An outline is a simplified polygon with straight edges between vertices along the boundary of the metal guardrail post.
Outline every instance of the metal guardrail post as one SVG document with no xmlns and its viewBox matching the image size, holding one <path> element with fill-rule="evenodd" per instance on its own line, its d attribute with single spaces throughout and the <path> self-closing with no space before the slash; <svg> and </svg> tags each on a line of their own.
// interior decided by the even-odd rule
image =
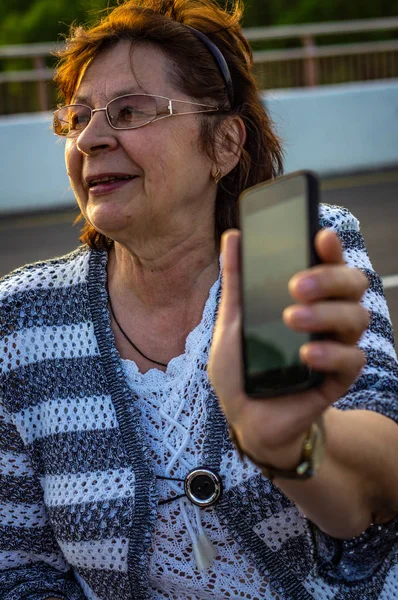
<svg viewBox="0 0 398 600">
<path fill-rule="evenodd" d="M 45 111 L 49 110 L 46 86 L 46 81 L 43 79 L 38 79 L 38 85 L 39 103 L 40 111 Z M 41 54 L 40 56 L 35 56 L 33 59 L 34 69 L 45 69 L 45 62 L 44 58 Z"/>
<path fill-rule="evenodd" d="M 306 50 L 306 57 L 304 61 L 304 81 L 306 87 L 314 87 L 318 85 L 318 78 L 317 65 L 315 55 L 315 51 L 316 47 L 314 37 L 310 34 L 306 34 L 301 37 L 301 39 L 303 46 Z"/>
</svg>

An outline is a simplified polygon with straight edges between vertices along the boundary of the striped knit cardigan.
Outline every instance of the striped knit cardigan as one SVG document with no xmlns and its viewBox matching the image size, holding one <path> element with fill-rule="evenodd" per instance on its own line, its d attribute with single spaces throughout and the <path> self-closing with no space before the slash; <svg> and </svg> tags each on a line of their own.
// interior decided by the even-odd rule
<svg viewBox="0 0 398 600">
<path fill-rule="evenodd" d="M 149 453 L 122 369 L 114 342 L 107 309 L 106 280 L 107 253 L 82 247 L 70 255 L 19 269 L 0 281 L 0 600 L 43 600 L 52 595 L 67 600 L 140 600 L 148 597 L 148 554 L 157 513 L 156 486 Z M 358 538 L 342 541 L 326 535 L 300 513 L 295 505 L 253 467 L 247 477 L 229 439 L 226 423 L 209 384 L 206 427 L 203 436 L 203 462 L 229 480 L 219 503 L 214 507 L 223 526 L 232 534 L 252 562 L 283 600 L 390 600 L 398 597 L 397 519 L 383 526 L 373 525 Z M 341 409 L 369 409 L 398 420 L 398 373 L 391 326 L 380 279 L 371 268 L 357 220 L 345 209 L 322 205 L 321 225 L 338 231 L 343 243 L 347 262 L 364 270 L 371 284 L 363 300 L 371 315 L 370 324 L 360 343 L 367 356 L 367 364 L 360 378 L 336 404 Z"/>
</svg>

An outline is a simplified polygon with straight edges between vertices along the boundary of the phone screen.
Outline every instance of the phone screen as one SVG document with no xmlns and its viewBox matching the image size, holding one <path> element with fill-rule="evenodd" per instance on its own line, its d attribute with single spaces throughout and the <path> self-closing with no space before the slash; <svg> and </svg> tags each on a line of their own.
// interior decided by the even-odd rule
<svg viewBox="0 0 398 600">
<path fill-rule="evenodd" d="M 304 174 L 293 177 L 283 178 L 265 186 L 258 186 L 246 192 L 242 202 L 246 206 L 241 213 L 242 247 L 243 342 L 244 346 L 245 386 L 248 393 L 271 395 L 293 391 L 297 388 L 309 387 L 311 383 L 311 372 L 300 360 L 299 348 L 311 338 L 308 334 L 295 332 L 286 327 L 282 319 L 283 310 L 294 302 L 288 291 L 288 283 L 292 276 L 314 264 L 313 237 L 315 228 L 312 220 L 307 179 Z"/>
</svg>

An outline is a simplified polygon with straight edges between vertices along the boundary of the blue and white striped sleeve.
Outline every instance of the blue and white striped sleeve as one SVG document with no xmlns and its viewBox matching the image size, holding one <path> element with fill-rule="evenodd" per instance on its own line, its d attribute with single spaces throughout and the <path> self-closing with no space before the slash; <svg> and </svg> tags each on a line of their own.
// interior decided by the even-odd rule
<svg viewBox="0 0 398 600">
<path fill-rule="evenodd" d="M 44 600 L 50 597 L 55 597 L 67 600 L 84 600 L 85 597 L 64 559 L 54 538 L 42 500 L 42 489 L 25 448 L 11 417 L 3 407 L 0 396 L 0 599 L 5 600 L 20 600 L 29 598 L 29 600 Z"/>
<path fill-rule="evenodd" d="M 370 319 L 369 325 L 358 344 L 365 354 L 366 358 L 366 364 L 360 376 L 343 397 L 336 403 L 337 407 L 343 410 L 354 409 L 364 409 L 378 412 L 398 422 L 398 366 L 391 320 L 385 297 L 381 278 L 373 269 L 357 219 L 347 209 L 326 205 L 321 205 L 321 223 L 324 227 L 333 229 L 338 233 L 343 246 L 345 259 L 348 266 L 358 268 L 368 277 L 369 287 L 364 296 L 362 302 L 369 313 Z"/>
<path fill-rule="evenodd" d="M 359 221 L 347 210 L 336 206 L 321 205 L 321 226 L 337 231 L 343 246 L 345 259 L 348 266 L 362 270 L 368 278 L 369 286 L 362 301 L 370 315 L 369 327 L 363 335 L 358 344 L 366 355 L 366 364 L 361 374 L 344 396 L 337 401 L 335 406 L 342 410 L 358 409 L 375 411 L 398 422 L 398 366 L 392 327 L 381 278 L 373 270 L 359 226 Z M 327 581 L 339 584 L 343 583 L 360 585 L 371 579 L 376 584 L 378 580 L 377 573 L 396 571 L 398 564 L 398 516 L 385 525 L 372 525 L 360 536 L 347 540 L 339 540 L 327 535 L 312 524 L 313 535 L 317 551 L 317 560 L 319 570 Z M 352 598 L 363 597 L 354 594 Z"/>
<path fill-rule="evenodd" d="M 13 416 L 5 401 L 7 388 L 9 397 L 14 397 L 12 377 L 7 377 L 7 371 L 4 366 L 13 350 L 12 344 L 6 344 L 14 330 L 13 319 L 7 307 L 7 297 L 0 296 L 0 346 L 2 350 L 0 357 L 0 596 L 1 600 L 45 600 L 53 596 L 64 600 L 84 600 L 85 596 L 75 579 L 69 565 L 65 561 L 53 533 L 43 501 L 43 493 L 38 475 L 30 455 L 25 446 Z M 16 360 L 19 360 L 17 348 L 15 350 Z"/>
</svg>

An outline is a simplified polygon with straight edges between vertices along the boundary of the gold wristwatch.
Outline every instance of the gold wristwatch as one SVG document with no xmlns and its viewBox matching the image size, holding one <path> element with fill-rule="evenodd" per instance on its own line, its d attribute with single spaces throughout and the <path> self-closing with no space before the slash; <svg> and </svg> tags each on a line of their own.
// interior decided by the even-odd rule
<svg viewBox="0 0 398 600">
<path fill-rule="evenodd" d="M 245 454 L 252 462 L 262 470 L 263 475 L 272 481 L 276 478 L 294 480 L 305 480 L 314 476 L 323 460 L 325 449 L 325 435 L 322 418 L 312 424 L 303 441 L 301 455 L 298 464 L 293 469 L 281 469 L 257 461 L 249 455 Z M 230 432 L 231 438 L 241 457 L 245 455 L 238 445 L 234 431 L 230 427 Z"/>
</svg>

